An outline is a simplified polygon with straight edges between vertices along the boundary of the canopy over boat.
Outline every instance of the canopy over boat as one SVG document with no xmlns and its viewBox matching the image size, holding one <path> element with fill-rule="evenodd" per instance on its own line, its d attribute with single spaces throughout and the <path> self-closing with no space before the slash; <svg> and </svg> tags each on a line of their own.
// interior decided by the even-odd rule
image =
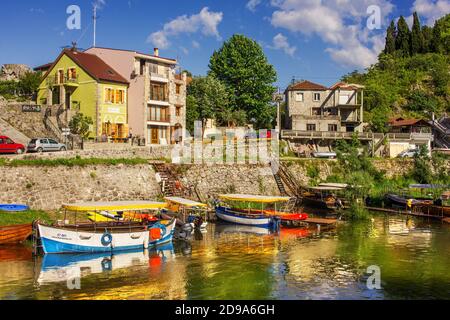
<svg viewBox="0 0 450 320">
<path fill-rule="evenodd" d="M 408 186 L 410 187 L 408 188 L 413 189 L 441 189 L 450 188 L 450 185 L 445 185 L 427 184 L 412 184 Z"/>
<path fill-rule="evenodd" d="M 321 183 L 320 182 L 319 187 L 328 187 L 339 188 L 343 189 L 348 188 L 348 184 L 340 183 Z"/>
<path fill-rule="evenodd" d="M 150 210 L 154 210 L 163 209 L 167 207 L 167 203 L 158 202 L 150 201 L 117 201 L 115 202 L 88 202 L 84 203 L 64 204 L 63 203 L 62 208 L 71 211 L 79 212 L 102 211 L 117 211 Z"/>
<path fill-rule="evenodd" d="M 250 202 L 259 203 L 267 203 L 286 202 L 290 200 L 290 197 L 274 196 L 262 196 L 256 195 L 234 194 L 226 194 L 224 195 L 219 195 L 219 198 L 223 200 L 234 201 Z"/>
<path fill-rule="evenodd" d="M 207 205 L 203 203 L 197 202 L 192 200 L 186 199 L 179 197 L 166 197 L 164 198 L 167 202 L 191 208 L 194 207 L 207 207 Z"/>
<path fill-rule="evenodd" d="M 309 187 L 310 190 L 319 191 L 340 191 L 344 189 L 342 187 L 330 186 L 319 186 L 317 187 Z"/>
</svg>

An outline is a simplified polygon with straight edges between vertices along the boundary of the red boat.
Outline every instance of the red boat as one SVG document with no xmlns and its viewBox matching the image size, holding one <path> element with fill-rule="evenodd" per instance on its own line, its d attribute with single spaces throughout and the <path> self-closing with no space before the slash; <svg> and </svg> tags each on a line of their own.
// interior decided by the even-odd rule
<svg viewBox="0 0 450 320">
<path fill-rule="evenodd" d="M 20 243 L 25 241 L 32 233 L 32 224 L 25 224 L 21 225 L 0 226 L 0 245 L 7 244 Z"/>
</svg>

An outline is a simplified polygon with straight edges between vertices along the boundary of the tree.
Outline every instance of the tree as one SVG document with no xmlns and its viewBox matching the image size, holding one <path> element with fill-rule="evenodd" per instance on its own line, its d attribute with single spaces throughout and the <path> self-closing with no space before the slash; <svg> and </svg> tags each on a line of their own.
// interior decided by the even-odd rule
<svg viewBox="0 0 450 320">
<path fill-rule="evenodd" d="M 424 37 L 422 33 L 422 30 L 419 18 L 417 12 L 414 12 L 413 17 L 413 24 L 411 36 L 411 53 L 412 55 L 422 53 L 424 48 Z"/>
<path fill-rule="evenodd" d="M 90 126 L 94 125 L 93 124 L 93 121 L 91 117 L 87 116 L 85 116 L 81 113 L 77 113 L 70 121 L 69 123 L 69 127 L 71 131 L 72 134 L 78 135 L 83 138 L 87 138 L 89 136 L 90 130 Z"/>
<path fill-rule="evenodd" d="M 406 57 L 410 55 L 410 49 L 411 33 L 404 17 L 402 16 L 401 16 L 398 22 L 397 27 L 396 48 L 397 51 L 399 51 L 401 56 Z"/>
<path fill-rule="evenodd" d="M 394 21 L 391 21 L 391 23 L 387 30 L 386 40 L 386 44 L 384 52 L 386 54 L 392 54 L 395 52 L 396 48 L 396 29 Z"/>
<path fill-rule="evenodd" d="M 444 54 L 445 53 L 450 53 L 450 14 L 447 15 L 440 19 L 436 21 L 433 30 L 432 44 L 431 45 L 433 52 Z"/>
<path fill-rule="evenodd" d="M 428 26 L 423 26 L 422 30 L 423 40 L 423 48 L 422 53 L 427 53 L 432 52 L 432 48 L 433 32 L 433 28 L 432 28 Z"/>
<path fill-rule="evenodd" d="M 241 110 L 245 111 L 247 118 L 253 120 L 256 128 L 271 128 L 273 120 L 276 115 L 276 109 L 271 105 L 272 96 L 275 91 L 273 84 L 277 78 L 276 72 L 273 66 L 268 61 L 261 47 L 257 42 L 242 35 L 233 35 L 219 50 L 214 52 L 210 60 L 209 67 L 209 74 L 217 78 L 225 84 L 230 99 L 230 103 L 229 107 L 234 111 Z"/>
<path fill-rule="evenodd" d="M 213 76 L 209 76 L 205 77 L 194 77 L 188 88 L 187 95 L 187 128 L 193 131 L 194 125 L 194 121 L 202 121 L 203 133 L 208 119 L 216 119 L 219 112 L 228 108 L 229 100 L 225 85 Z"/>
</svg>

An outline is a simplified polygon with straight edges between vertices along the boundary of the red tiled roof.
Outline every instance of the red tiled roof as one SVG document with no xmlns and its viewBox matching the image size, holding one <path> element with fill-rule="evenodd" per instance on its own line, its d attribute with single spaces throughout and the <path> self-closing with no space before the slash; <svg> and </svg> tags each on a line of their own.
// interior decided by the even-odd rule
<svg viewBox="0 0 450 320">
<path fill-rule="evenodd" d="M 35 67 L 34 70 L 35 71 L 46 71 L 50 68 L 52 67 L 53 63 L 52 61 L 51 63 L 49 63 Z"/>
<path fill-rule="evenodd" d="M 77 51 L 69 49 L 64 49 L 61 53 L 52 66 L 47 72 L 45 76 L 49 75 L 48 74 L 58 62 L 64 54 L 66 55 L 79 65 L 82 69 L 95 79 L 98 81 L 114 82 L 116 83 L 129 84 L 129 82 L 110 66 L 103 61 L 102 59 L 95 55 Z"/>
<path fill-rule="evenodd" d="M 299 82 L 290 86 L 288 89 L 289 91 L 296 90 L 311 90 L 324 91 L 328 90 L 328 88 L 322 85 L 318 84 L 305 80 L 300 82 Z"/>
<path fill-rule="evenodd" d="M 357 90 L 358 88 L 357 86 L 353 85 L 343 82 L 339 82 L 335 84 L 329 89 L 334 90 L 339 88 L 343 90 L 347 90 L 351 91 L 353 90 Z"/>
<path fill-rule="evenodd" d="M 394 119 L 390 119 L 389 121 L 389 124 L 394 127 L 403 126 L 410 126 L 415 125 L 420 123 L 426 125 L 428 125 L 428 123 L 422 119 L 409 119 L 398 118 Z"/>
</svg>

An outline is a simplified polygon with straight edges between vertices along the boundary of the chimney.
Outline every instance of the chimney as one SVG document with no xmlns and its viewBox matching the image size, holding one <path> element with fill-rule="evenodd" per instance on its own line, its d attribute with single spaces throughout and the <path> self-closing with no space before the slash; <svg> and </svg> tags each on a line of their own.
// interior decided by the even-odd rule
<svg viewBox="0 0 450 320">
<path fill-rule="evenodd" d="M 158 48 L 154 48 L 154 56 L 159 56 L 159 49 Z"/>
</svg>

